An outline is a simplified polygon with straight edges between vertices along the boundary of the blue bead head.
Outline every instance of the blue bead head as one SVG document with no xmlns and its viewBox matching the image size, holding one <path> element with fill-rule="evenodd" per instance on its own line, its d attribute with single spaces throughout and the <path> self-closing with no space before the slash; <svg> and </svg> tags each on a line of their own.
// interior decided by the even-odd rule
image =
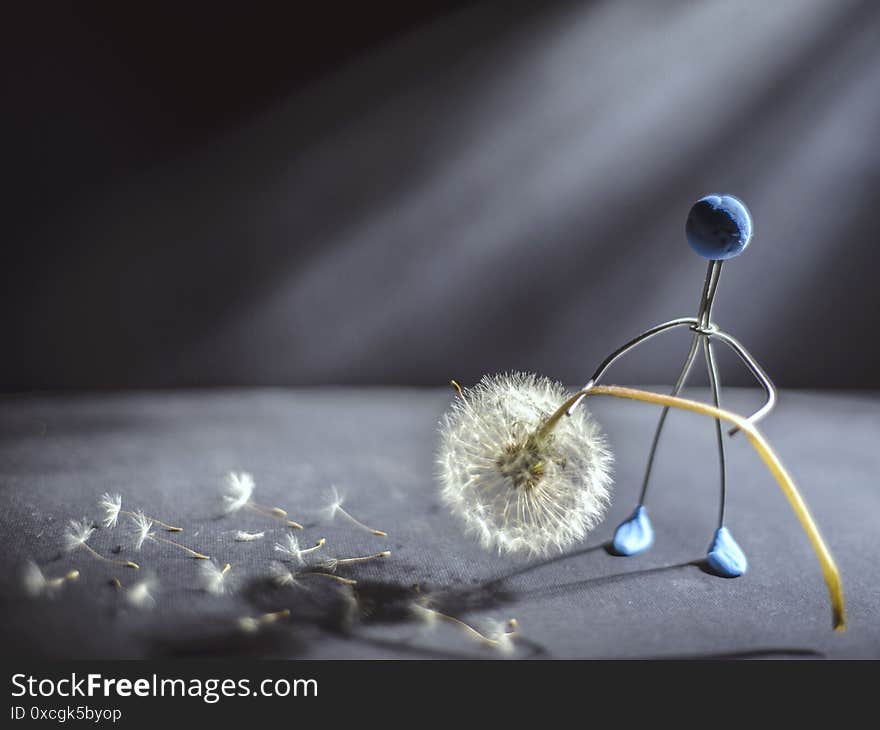
<svg viewBox="0 0 880 730">
<path fill-rule="evenodd" d="M 698 255 L 711 260 L 725 260 L 740 255 L 747 247 L 751 239 L 753 227 L 749 211 L 739 199 L 731 195 L 708 195 L 697 201 L 691 209 L 686 222 L 686 235 L 690 246 Z"/>
</svg>

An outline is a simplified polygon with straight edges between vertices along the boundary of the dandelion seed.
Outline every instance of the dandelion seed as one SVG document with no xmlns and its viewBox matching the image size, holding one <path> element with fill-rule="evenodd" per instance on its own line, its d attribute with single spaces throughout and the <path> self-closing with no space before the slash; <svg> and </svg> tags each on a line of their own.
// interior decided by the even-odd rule
<svg viewBox="0 0 880 730">
<path fill-rule="evenodd" d="M 602 519 L 610 497 L 612 457 L 595 421 L 584 408 L 569 417 L 552 417 L 567 397 L 564 387 L 545 378 L 518 373 L 495 376 L 487 376 L 455 400 L 441 422 L 437 463 L 443 501 L 485 547 L 507 552 L 543 555 L 563 550 L 582 538 Z"/>
<path fill-rule="evenodd" d="M 246 616 L 238 619 L 239 628 L 246 633 L 253 633 L 263 626 L 275 623 L 289 618 L 290 614 L 289 609 L 284 609 L 279 611 L 263 614 L 257 617 L 252 617 Z"/>
<path fill-rule="evenodd" d="M 316 577 L 327 579 L 346 586 L 353 586 L 357 584 L 356 580 L 346 578 L 317 570 L 291 570 L 289 566 L 283 563 L 277 561 L 270 564 L 269 569 L 270 578 L 275 585 L 281 587 L 299 587 L 308 588 L 301 583 L 301 579 Z"/>
<path fill-rule="evenodd" d="M 134 546 L 136 551 L 140 551 L 144 543 L 148 540 L 173 546 L 185 552 L 195 559 L 204 560 L 210 560 L 209 556 L 203 554 L 170 539 L 158 536 L 153 530 L 153 521 L 141 511 L 133 512 L 132 520 L 135 530 L 135 542 Z"/>
<path fill-rule="evenodd" d="M 37 564 L 32 561 L 28 561 L 25 565 L 23 576 L 23 581 L 26 593 L 31 596 L 34 597 L 44 594 L 52 595 L 66 583 L 78 579 L 80 575 L 79 570 L 71 570 L 63 576 L 52 578 L 47 578 Z"/>
<path fill-rule="evenodd" d="M 135 583 L 125 591 L 125 600 L 132 607 L 140 609 L 152 609 L 156 602 L 154 594 L 158 586 L 158 581 L 153 577 L 149 577 Z"/>
<path fill-rule="evenodd" d="M 274 584 L 280 587 L 292 587 L 298 585 L 297 575 L 284 564 L 280 562 L 272 562 L 269 567 L 270 578 Z"/>
<path fill-rule="evenodd" d="M 265 538 L 265 532 L 249 532 L 241 530 L 238 530 L 234 536 L 235 541 L 244 542 L 256 541 Z"/>
<path fill-rule="evenodd" d="M 306 564 L 306 556 L 321 548 L 326 542 L 325 538 L 320 538 L 312 547 L 304 549 L 300 548 L 298 539 L 294 534 L 288 533 L 285 537 L 285 543 L 275 543 L 274 549 L 284 555 L 298 566 L 302 566 Z"/>
<path fill-rule="evenodd" d="M 356 591 L 353 584 L 345 585 L 341 590 L 341 596 L 343 600 L 343 611 L 342 620 L 346 625 L 351 626 L 358 618 L 361 612 L 361 608 Z"/>
<path fill-rule="evenodd" d="M 344 497 L 340 495 L 336 487 L 332 485 L 331 490 L 331 498 L 324 510 L 327 521 L 332 521 L 338 513 L 356 526 L 376 536 L 387 537 L 387 532 L 372 528 L 357 519 L 343 507 L 344 501 Z"/>
<path fill-rule="evenodd" d="M 95 531 L 95 528 L 86 517 L 79 521 L 73 520 L 69 520 L 67 529 L 64 534 L 65 549 L 71 551 L 82 545 L 85 545 Z"/>
<path fill-rule="evenodd" d="M 121 494 L 116 494 L 104 493 L 99 500 L 99 505 L 104 512 L 103 523 L 106 528 L 112 528 L 116 526 L 121 509 L 122 499 Z"/>
<path fill-rule="evenodd" d="M 430 607 L 424 600 L 414 602 L 411 606 L 411 610 L 414 616 L 431 628 L 441 621 L 449 623 L 480 643 L 504 653 L 511 653 L 515 648 L 512 640 L 518 632 L 518 623 L 515 618 L 503 623 L 492 620 L 488 624 L 489 628 L 483 633 L 469 624 L 455 617 Z"/>
<path fill-rule="evenodd" d="M 510 619 L 506 622 L 490 621 L 487 629 L 485 633 L 489 646 L 496 649 L 502 653 L 509 654 L 513 653 L 515 650 L 514 638 L 518 635 L 519 631 L 518 623 L 516 619 Z"/>
<path fill-rule="evenodd" d="M 225 506 L 225 512 L 230 513 L 237 511 L 246 505 L 250 500 L 255 488 L 255 483 L 251 474 L 244 472 L 229 472 L 226 479 L 228 489 L 228 493 L 223 495 L 223 499 Z"/>
<path fill-rule="evenodd" d="M 46 588 L 47 581 L 41 569 L 33 561 L 28 561 L 25 566 L 23 573 L 23 581 L 25 589 L 28 595 L 33 596 L 40 595 Z"/>
<path fill-rule="evenodd" d="M 252 475 L 247 472 L 236 472 L 232 471 L 227 474 L 226 480 L 227 492 L 223 495 L 224 511 L 228 514 L 235 512 L 245 507 L 262 515 L 283 522 L 286 526 L 296 529 L 303 529 L 302 525 L 288 518 L 285 510 L 279 507 L 266 507 L 256 503 L 251 499 L 255 488 L 255 483 Z"/>
<path fill-rule="evenodd" d="M 252 617 L 242 617 L 238 619 L 238 625 L 241 630 L 246 633 L 255 633 L 259 628 L 259 624 L 258 620 Z"/>
<path fill-rule="evenodd" d="M 87 543 L 95 531 L 95 528 L 89 519 L 85 518 L 81 520 L 69 520 L 68 525 L 64 533 L 63 538 L 64 546 L 67 551 L 72 551 L 82 547 L 94 557 L 105 562 L 120 565 L 134 569 L 139 569 L 138 564 L 131 561 L 121 560 L 115 560 L 100 554 L 89 545 Z"/>
<path fill-rule="evenodd" d="M 136 551 L 140 551 L 145 541 L 152 538 L 154 534 L 152 531 L 153 523 L 143 512 L 139 512 L 132 518 L 136 530 L 135 545 L 134 547 Z"/>
<path fill-rule="evenodd" d="M 370 555 L 347 558 L 330 558 L 320 563 L 319 567 L 324 570 L 331 572 L 335 572 L 339 566 L 352 564 L 389 557 L 392 552 L 387 550 Z"/>
<path fill-rule="evenodd" d="M 226 563 L 222 569 L 217 566 L 213 561 L 207 561 L 200 564 L 200 569 L 199 576 L 202 589 L 213 595 L 222 595 L 231 591 L 232 587 L 233 577 L 230 564 Z"/>
<path fill-rule="evenodd" d="M 99 506 L 104 513 L 102 520 L 104 527 L 113 529 L 117 524 L 120 514 L 135 517 L 135 512 L 122 509 L 122 498 L 120 494 L 112 494 L 108 492 L 102 495 L 99 501 Z M 151 520 L 165 529 L 170 532 L 181 532 L 182 528 L 171 525 L 151 517 Z"/>
</svg>

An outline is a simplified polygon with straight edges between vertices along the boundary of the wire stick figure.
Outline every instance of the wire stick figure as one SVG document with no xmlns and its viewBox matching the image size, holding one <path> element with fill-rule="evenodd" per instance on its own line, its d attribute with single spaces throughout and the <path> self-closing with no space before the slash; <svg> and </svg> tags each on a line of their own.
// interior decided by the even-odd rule
<svg viewBox="0 0 880 730">
<path fill-rule="evenodd" d="M 730 195 L 709 195 L 697 201 L 690 211 L 686 225 L 686 235 L 692 250 L 710 261 L 696 317 L 675 319 L 651 328 L 625 344 L 604 360 L 584 387 L 588 389 L 597 384 L 608 368 L 621 356 L 643 342 L 663 332 L 686 326 L 694 332 L 689 351 L 672 391 L 674 397 L 684 386 L 701 346 L 705 358 L 714 404 L 720 408 L 720 380 L 713 350 L 713 341 L 723 342 L 736 353 L 766 392 L 766 403 L 747 420 L 757 422 L 772 410 L 776 402 L 776 388 L 763 369 L 738 340 L 718 328 L 711 318 L 715 295 L 724 261 L 742 253 L 749 244 L 752 233 L 752 222 L 748 210 L 740 200 Z M 741 576 L 748 569 L 746 556 L 725 526 L 726 478 L 724 444 L 720 420 L 715 422 L 720 469 L 720 505 L 717 529 L 707 555 L 707 566 L 717 575 L 731 578 Z M 659 441 L 669 409 L 665 407 L 661 413 L 651 446 L 638 505 L 632 515 L 616 529 L 612 547 L 618 555 L 634 555 L 650 548 L 654 540 L 654 532 L 644 504 Z M 728 432 L 732 436 L 737 429 Z"/>
</svg>

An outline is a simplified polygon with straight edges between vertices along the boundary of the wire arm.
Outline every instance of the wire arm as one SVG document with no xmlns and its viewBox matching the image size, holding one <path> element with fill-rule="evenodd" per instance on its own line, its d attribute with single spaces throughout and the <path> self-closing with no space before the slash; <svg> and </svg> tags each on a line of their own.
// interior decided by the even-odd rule
<svg viewBox="0 0 880 730">
<path fill-rule="evenodd" d="M 694 317 L 686 317 L 673 320 L 655 326 L 634 338 L 610 354 L 599 366 L 590 379 L 583 387 L 582 391 L 589 391 L 599 380 L 610 366 L 621 356 L 641 343 L 665 331 L 682 326 L 698 327 L 700 323 L 699 319 Z M 581 396 L 567 409 L 567 416 L 571 414 L 585 396 Z"/>
<path fill-rule="evenodd" d="M 723 332 L 716 330 L 709 334 L 710 339 L 717 339 L 725 343 L 736 353 L 765 391 L 766 400 L 763 406 L 746 419 L 753 424 L 758 422 L 771 412 L 777 401 L 777 391 L 775 385 L 760 365 L 737 339 Z M 733 436 L 740 430 L 737 426 L 728 431 L 729 435 Z"/>
</svg>

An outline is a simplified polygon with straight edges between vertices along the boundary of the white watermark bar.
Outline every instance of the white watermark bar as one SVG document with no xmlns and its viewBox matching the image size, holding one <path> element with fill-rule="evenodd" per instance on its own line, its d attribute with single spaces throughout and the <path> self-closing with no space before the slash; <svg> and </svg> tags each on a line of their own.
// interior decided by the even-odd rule
<svg viewBox="0 0 880 730">
<path fill-rule="evenodd" d="M 107 699 L 138 697 L 142 698 L 159 697 L 181 697 L 198 698 L 210 705 L 224 698 L 247 697 L 261 698 L 282 697 L 318 697 L 318 681 L 313 678 L 265 678 L 255 681 L 250 678 L 202 678 L 198 677 L 180 678 L 161 677 L 154 673 L 148 677 L 130 678 L 106 676 L 100 673 L 79 674 L 72 671 L 68 677 L 40 677 L 22 673 L 12 674 L 12 698 L 84 698 L 101 697 Z"/>
</svg>

